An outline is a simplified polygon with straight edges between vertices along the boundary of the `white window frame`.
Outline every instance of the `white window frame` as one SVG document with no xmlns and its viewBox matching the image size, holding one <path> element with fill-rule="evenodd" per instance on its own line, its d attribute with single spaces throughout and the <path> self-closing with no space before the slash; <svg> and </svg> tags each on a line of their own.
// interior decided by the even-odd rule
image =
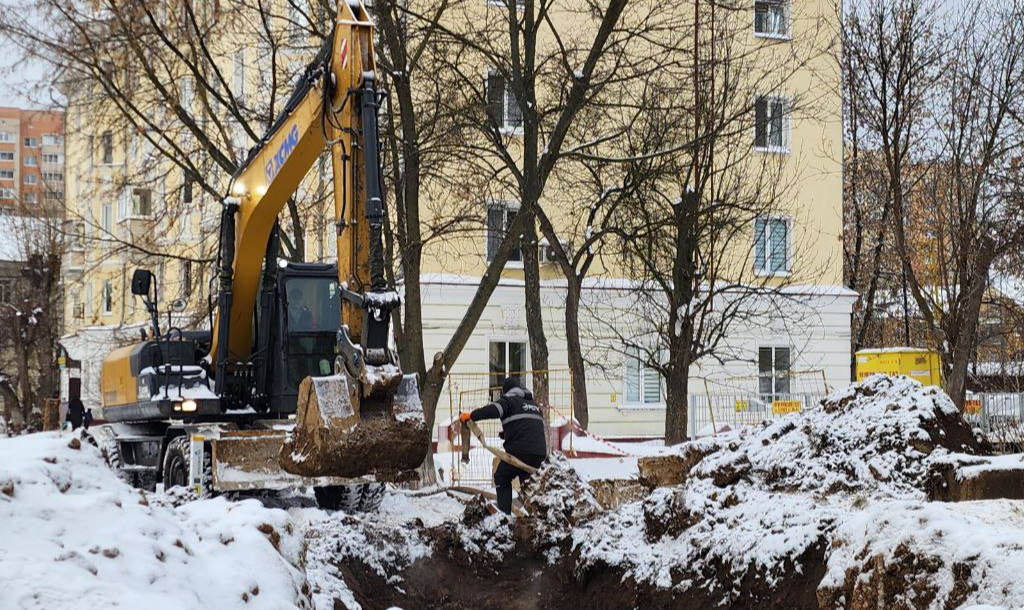
<svg viewBox="0 0 1024 610">
<path fill-rule="evenodd" d="M 113 204 L 108 201 L 100 203 L 101 209 L 101 228 L 104 232 L 109 234 L 113 232 L 113 225 L 114 221 L 113 217 L 114 213 Z"/>
<path fill-rule="evenodd" d="M 755 218 L 752 224 L 752 254 L 754 274 L 759 277 L 788 277 L 792 275 L 793 255 L 793 238 L 794 220 L 792 216 L 778 215 L 769 215 Z M 785 245 L 786 251 L 785 265 L 783 270 L 775 271 L 771 269 L 772 250 L 771 239 L 771 225 L 772 221 L 782 221 L 786 227 L 786 241 Z M 764 263 L 761 268 L 757 268 L 757 223 L 762 220 L 765 222 L 764 229 L 765 250 Z"/>
<path fill-rule="evenodd" d="M 63 144 L 63 137 L 57 134 L 43 134 L 42 138 L 42 142 L 44 146 L 59 146 Z"/>
<path fill-rule="evenodd" d="M 753 146 L 754 150 L 758 152 L 776 154 L 787 154 L 791 153 L 792 131 L 792 101 L 789 96 L 780 94 L 760 94 L 755 97 L 753 107 L 754 107 Z M 782 121 L 782 145 L 768 144 L 769 134 L 766 130 L 766 146 L 757 146 L 757 121 L 756 114 L 757 103 L 762 99 L 768 100 L 770 108 L 771 102 L 780 101 L 784 102 L 784 109 Z"/>
<path fill-rule="evenodd" d="M 524 345 L 523 351 L 525 371 L 530 371 L 532 367 L 528 336 L 520 334 L 503 334 L 489 335 L 485 337 L 486 341 L 484 350 L 488 375 L 488 384 L 490 381 L 490 348 L 493 343 L 505 343 L 505 355 L 506 367 L 508 367 L 509 359 L 509 344 L 515 343 Z M 520 380 L 529 387 L 531 380 L 529 379 L 522 379 Z M 509 370 L 507 373 L 522 372 Z"/>
<path fill-rule="evenodd" d="M 233 54 L 233 93 L 235 98 L 239 105 L 245 106 L 245 47 L 241 47 Z"/>
<path fill-rule="evenodd" d="M 23 140 L 24 147 L 29 148 L 39 148 L 39 139 L 35 137 L 25 137 Z"/>
<path fill-rule="evenodd" d="M 0 200 L 12 200 L 16 199 L 16 191 L 14 188 L 4 187 L 0 187 Z"/>
<path fill-rule="evenodd" d="M 45 165 L 63 165 L 63 160 L 61 153 L 44 153 L 42 156 L 42 163 Z"/>
<path fill-rule="evenodd" d="M 33 186 L 37 184 L 38 180 L 36 175 L 31 173 L 27 173 L 23 175 L 23 184 Z"/>
<path fill-rule="evenodd" d="M 28 192 L 23 195 L 22 199 L 25 204 L 34 205 L 38 203 L 38 199 L 35 192 Z"/>
<path fill-rule="evenodd" d="M 15 170 L 11 169 L 0 169 L 0 180 L 11 180 L 11 181 L 15 180 Z"/>
<path fill-rule="evenodd" d="M 509 112 L 509 105 L 518 103 L 507 82 L 503 80 L 504 84 L 504 92 L 502 110 L 502 121 L 499 127 L 499 132 L 505 135 L 521 135 L 525 132 L 523 123 L 517 126 L 508 124 Z M 489 94 L 489 82 L 492 75 L 500 75 L 497 69 L 489 68 L 485 70 L 484 77 L 485 101 L 487 105 L 488 118 L 490 113 Z M 525 122 L 525 113 L 521 111 L 520 114 L 523 122 Z"/>
<path fill-rule="evenodd" d="M 755 358 L 755 373 L 758 379 L 758 396 L 762 398 L 769 396 L 772 402 L 778 397 L 788 397 L 795 394 L 792 384 L 792 374 L 794 369 L 795 355 L 795 349 L 790 343 L 779 341 L 781 342 L 774 342 L 758 343 Z M 789 361 L 787 370 L 789 374 L 790 382 L 789 393 L 780 393 L 776 391 L 775 370 L 775 365 L 777 357 L 777 349 L 787 349 L 789 354 Z M 762 393 L 760 386 L 762 375 L 760 368 L 760 353 L 761 349 L 770 349 L 772 354 L 771 370 L 772 374 L 772 391 L 769 393 Z"/>
<path fill-rule="evenodd" d="M 505 211 L 506 228 L 514 215 L 520 210 L 521 206 L 520 202 L 510 201 L 501 201 L 496 200 L 487 202 L 485 210 L 485 234 L 484 236 L 485 262 L 489 263 L 492 259 L 489 249 L 490 235 L 489 213 L 492 208 L 502 207 Z M 504 268 L 522 269 L 524 264 L 523 260 L 525 255 L 522 248 L 522 243 L 519 247 L 520 255 L 519 260 L 508 259 Z"/>
<path fill-rule="evenodd" d="M 754 17 L 752 21 L 752 26 L 754 33 L 754 37 L 759 38 L 777 40 L 792 40 L 792 0 L 754 0 L 753 5 Z M 782 6 L 784 11 L 783 22 L 785 33 L 759 32 L 757 30 L 756 6 L 759 2 L 763 2 L 771 4 L 777 4 Z"/>
<path fill-rule="evenodd" d="M 11 132 L 4 131 L 0 131 L 0 143 L 14 143 L 15 139 L 14 134 Z"/>
<path fill-rule="evenodd" d="M 34 167 L 38 166 L 38 158 L 34 155 L 27 155 L 24 159 L 24 165 Z"/>
<path fill-rule="evenodd" d="M 9 162 L 13 162 L 15 159 L 15 155 L 14 151 L 0 151 L 0 161 Z"/>
<path fill-rule="evenodd" d="M 665 391 L 664 382 L 657 370 L 647 365 L 642 359 L 642 350 L 631 345 L 627 345 L 623 351 L 621 382 L 622 407 L 637 409 L 665 409 Z M 629 389 L 628 370 L 631 361 L 636 362 L 638 367 L 639 401 L 629 399 Z M 648 374 L 656 376 L 658 383 L 658 400 L 650 402 L 646 401 L 645 379 Z M 636 351 L 636 356 L 630 353 Z M 638 344 L 639 340 L 632 344 Z"/>
<path fill-rule="evenodd" d="M 110 280 L 104 280 L 101 292 L 101 310 L 103 315 L 111 315 L 113 312 L 113 282 Z"/>
</svg>

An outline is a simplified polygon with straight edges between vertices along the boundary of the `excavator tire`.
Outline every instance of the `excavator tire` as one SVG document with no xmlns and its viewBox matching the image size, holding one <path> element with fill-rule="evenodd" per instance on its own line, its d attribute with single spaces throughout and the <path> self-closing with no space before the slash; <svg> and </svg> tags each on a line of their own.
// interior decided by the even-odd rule
<svg viewBox="0 0 1024 610">
<path fill-rule="evenodd" d="M 191 438 L 188 434 L 174 437 L 168 444 L 163 461 L 162 479 L 165 491 L 177 487 L 188 488 L 191 458 Z M 211 489 L 212 477 L 212 468 L 210 460 L 210 454 L 207 450 L 204 454 L 204 495 L 208 495 Z"/>
<path fill-rule="evenodd" d="M 314 487 L 314 493 L 319 507 L 325 510 L 340 510 L 348 513 L 371 512 L 379 508 L 384 498 L 385 484 L 381 483 L 365 483 L 361 484 L 318 487 Z"/>
</svg>

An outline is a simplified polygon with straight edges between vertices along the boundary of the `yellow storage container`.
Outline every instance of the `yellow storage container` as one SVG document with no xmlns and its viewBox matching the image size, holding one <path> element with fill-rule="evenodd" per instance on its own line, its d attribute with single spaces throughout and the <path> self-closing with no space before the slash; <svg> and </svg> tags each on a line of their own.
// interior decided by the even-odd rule
<svg viewBox="0 0 1024 610">
<path fill-rule="evenodd" d="M 858 382 L 873 374 L 886 374 L 891 375 L 900 374 L 908 376 L 926 385 L 941 385 L 939 353 L 921 348 L 896 347 L 890 348 L 860 350 L 856 352 L 856 375 Z"/>
</svg>

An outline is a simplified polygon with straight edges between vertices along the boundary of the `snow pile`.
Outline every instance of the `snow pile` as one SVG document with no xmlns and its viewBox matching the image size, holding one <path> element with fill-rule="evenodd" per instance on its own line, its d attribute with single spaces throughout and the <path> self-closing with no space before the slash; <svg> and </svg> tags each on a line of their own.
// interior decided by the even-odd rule
<svg viewBox="0 0 1024 610">
<path fill-rule="evenodd" d="M 575 531 L 572 538 L 574 551 L 578 554 L 577 572 L 581 574 L 603 565 L 619 567 L 633 580 L 666 589 L 679 586 L 729 588 L 724 597 L 726 602 L 736 601 L 744 595 L 738 584 L 748 576 L 758 576 L 772 585 L 805 555 L 822 553 L 826 534 L 837 517 L 838 511 L 821 507 L 811 496 L 760 491 L 743 484 L 729 490 L 718 489 L 709 480 L 693 479 L 685 487 L 656 489 L 645 501 L 628 504 Z"/>
<path fill-rule="evenodd" d="M 285 511 L 267 509 L 254 500 L 233 503 L 222 499 L 196 501 L 176 509 L 157 495 L 134 490 L 109 471 L 96 448 L 55 432 L 0 439 L 0 608 L 49 610 L 110 608 L 117 607 L 178 610 L 220 608 L 308 609 L 313 606 L 304 591 L 305 577 L 295 566 L 302 548 Z"/>
<path fill-rule="evenodd" d="M 748 428 L 727 437 L 700 441 L 706 456 L 691 471 L 690 476 L 712 478 L 719 487 L 743 478 L 755 481 L 759 487 L 779 491 L 815 492 L 825 494 L 869 491 L 891 497 L 921 498 L 930 482 L 932 461 L 952 451 L 974 454 L 989 452 L 987 446 L 977 439 L 950 399 L 939 388 L 927 387 L 908 377 L 873 376 L 827 397 L 822 403 L 799 414 L 757 427 Z"/>
<path fill-rule="evenodd" d="M 819 587 L 819 599 L 822 610 L 858 607 L 869 599 L 880 608 L 944 609 L 983 604 L 987 607 L 1020 607 L 1024 601 L 1024 581 L 1019 577 L 1024 570 L 1024 516 L 1019 501 L 999 500 L 982 502 L 934 503 L 895 500 L 876 503 L 848 516 L 835 531 L 829 555 L 826 573 Z"/>
<path fill-rule="evenodd" d="M 563 455 L 554 453 L 531 480 L 524 491 L 524 506 L 532 521 L 534 544 L 545 553 L 550 563 L 554 563 L 560 556 L 558 545 L 575 526 L 593 519 L 602 511 L 591 487 L 580 478 Z"/>
</svg>

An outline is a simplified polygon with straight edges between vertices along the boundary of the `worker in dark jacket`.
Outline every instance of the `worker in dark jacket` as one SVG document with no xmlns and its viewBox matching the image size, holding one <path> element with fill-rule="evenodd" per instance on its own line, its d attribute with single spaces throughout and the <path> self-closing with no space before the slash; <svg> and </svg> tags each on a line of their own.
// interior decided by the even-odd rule
<svg viewBox="0 0 1024 610">
<path fill-rule="evenodd" d="M 84 405 L 80 398 L 74 397 L 69 400 L 66 421 L 72 424 L 72 429 L 76 429 L 82 426 L 85 414 L 85 410 Z"/>
<path fill-rule="evenodd" d="M 534 401 L 532 394 L 522 386 L 517 378 L 509 377 L 503 382 L 502 395 L 497 401 L 468 413 L 460 413 L 460 422 L 469 420 L 478 421 L 490 419 L 499 419 L 502 424 L 505 451 L 531 466 L 538 467 L 544 462 L 547 453 L 546 434 L 546 424 L 541 411 Z M 501 460 L 494 475 L 499 509 L 506 513 L 511 513 L 512 501 L 512 481 L 518 477 L 521 485 L 531 477 L 530 473 Z"/>
</svg>

